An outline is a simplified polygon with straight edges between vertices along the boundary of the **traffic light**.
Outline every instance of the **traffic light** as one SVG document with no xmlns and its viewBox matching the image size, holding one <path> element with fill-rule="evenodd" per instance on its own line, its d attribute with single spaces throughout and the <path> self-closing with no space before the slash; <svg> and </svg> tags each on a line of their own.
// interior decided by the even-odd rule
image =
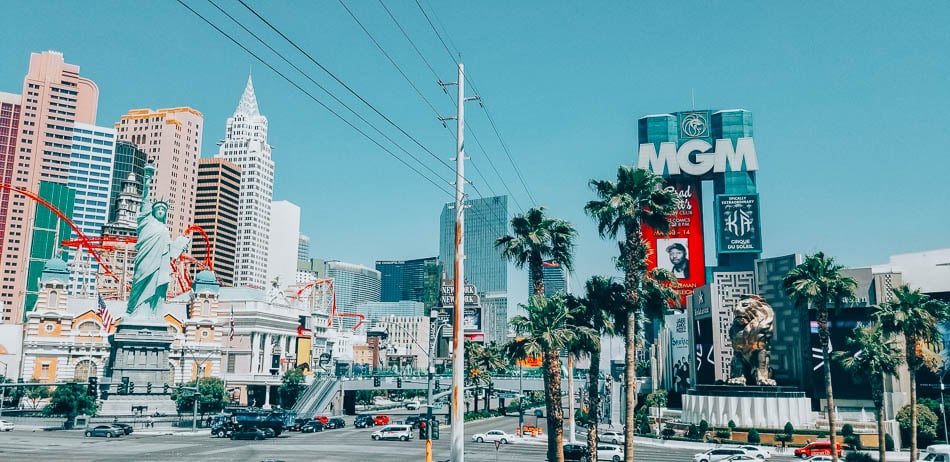
<svg viewBox="0 0 950 462">
<path fill-rule="evenodd" d="M 431 439 L 434 440 L 438 440 L 439 438 L 439 424 L 438 420 L 435 419 L 431 421 Z"/>
<path fill-rule="evenodd" d="M 163 392 L 164 394 L 168 394 L 169 390 L 169 386 L 168 383 L 164 383 L 163 386 Z"/>
<path fill-rule="evenodd" d="M 492 396 L 494 391 L 494 386 L 493 382 L 490 382 L 487 391 L 487 397 L 489 400 Z"/>
<path fill-rule="evenodd" d="M 129 378 L 127 377 L 122 377 L 118 392 L 122 395 L 130 393 L 129 392 Z"/>
<path fill-rule="evenodd" d="M 397 378 L 397 388 L 402 388 L 403 383 L 402 378 Z"/>
<path fill-rule="evenodd" d="M 151 382 L 147 382 L 146 389 L 147 394 L 151 394 L 152 392 L 152 384 Z"/>
<path fill-rule="evenodd" d="M 95 376 L 90 376 L 88 379 L 87 391 L 87 395 L 94 397 L 97 395 L 98 387 L 98 378 Z"/>
<path fill-rule="evenodd" d="M 381 383 L 380 377 L 376 376 L 374 376 L 373 383 L 374 383 L 374 387 L 380 387 Z"/>
<path fill-rule="evenodd" d="M 434 385 L 435 391 L 439 391 L 440 387 L 440 383 L 439 379 L 436 379 Z"/>
<path fill-rule="evenodd" d="M 134 390 L 135 386 L 134 382 L 130 381 L 129 380 L 128 389 L 128 393 L 130 394 L 134 394 Z"/>
<path fill-rule="evenodd" d="M 428 438 L 427 435 L 427 427 L 426 422 L 427 421 L 423 420 L 420 423 L 419 434 L 419 438 L 420 440 L 424 440 Z"/>
</svg>

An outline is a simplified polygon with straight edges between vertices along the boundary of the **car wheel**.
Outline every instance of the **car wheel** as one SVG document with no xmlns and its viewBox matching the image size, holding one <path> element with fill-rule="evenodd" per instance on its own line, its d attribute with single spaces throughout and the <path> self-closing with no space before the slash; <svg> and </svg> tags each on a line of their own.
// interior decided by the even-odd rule
<svg viewBox="0 0 950 462">
<path fill-rule="evenodd" d="M 89 431 L 85 432 L 85 436 L 87 437 L 91 437 L 92 436 L 91 432 L 87 432 Z"/>
<path fill-rule="evenodd" d="M 484 441 L 485 440 L 481 437 L 478 437 L 476 440 L 477 443 L 483 443 Z"/>
<path fill-rule="evenodd" d="M 589 457 L 587 455 L 583 455 L 579 460 L 581 461 L 579 462 L 589 462 Z"/>
<path fill-rule="evenodd" d="M 236 437 L 233 433 L 230 437 L 231 440 L 236 440 Z"/>
<path fill-rule="evenodd" d="M 113 434 L 111 433 L 106 433 L 106 437 L 108 438 L 112 438 L 113 436 Z"/>
<path fill-rule="evenodd" d="M 613 462 L 620 462 L 621 460 L 620 456 L 616 455 L 614 456 L 613 457 Z"/>
<path fill-rule="evenodd" d="M 255 438 L 255 440 L 262 440 L 265 438 L 263 437 L 259 435 L 258 434 Z"/>
<path fill-rule="evenodd" d="M 500 440 L 501 444 L 508 444 L 508 440 L 503 438 L 503 439 Z"/>
<path fill-rule="evenodd" d="M 403 436 L 399 438 L 401 439 L 399 440 L 404 441 L 408 441 L 409 438 L 407 436 Z"/>
<path fill-rule="evenodd" d="M 377 442 L 380 438 L 379 436 L 375 435 L 373 436 L 372 437 L 373 440 L 377 440 Z"/>
<path fill-rule="evenodd" d="M 612 444 L 616 445 L 618 444 L 618 440 L 617 439 L 613 439 L 612 442 Z"/>
</svg>

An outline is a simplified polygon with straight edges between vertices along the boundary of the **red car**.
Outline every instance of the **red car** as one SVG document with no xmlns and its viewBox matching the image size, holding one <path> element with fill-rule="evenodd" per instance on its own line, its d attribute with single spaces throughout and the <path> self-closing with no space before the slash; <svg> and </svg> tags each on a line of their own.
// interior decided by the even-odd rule
<svg viewBox="0 0 950 462">
<path fill-rule="evenodd" d="M 381 415 L 377 415 L 373 416 L 373 421 L 374 421 L 376 425 L 388 425 L 390 421 L 389 417 L 387 415 L 379 414 Z"/>
<path fill-rule="evenodd" d="M 327 416 L 319 415 L 318 416 L 314 416 L 313 419 L 314 420 L 318 421 L 325 425 L 329 422 L 329 418 Z"/>
<path fill-rule="evenodd" d="M 807 445 L 802 448 L 795 449 L 794 454 L 795 456 L 804 458 L 819 455 L 831 455 L 831 444 L 827 441 L 821 441 L 817 442 L 814 442 Z M 836 443 L 836 447 L 839 458 L 842 454 L 841 443 Z"/>
</svg>

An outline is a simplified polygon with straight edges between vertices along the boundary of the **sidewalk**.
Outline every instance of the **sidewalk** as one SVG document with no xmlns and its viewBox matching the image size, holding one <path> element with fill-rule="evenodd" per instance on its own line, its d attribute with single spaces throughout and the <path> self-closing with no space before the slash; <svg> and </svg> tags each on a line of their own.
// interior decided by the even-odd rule
<svg viewBox="0 0 950 462">
<path fill-rule="evenodd" d="M 698 452 L 704 451 L 718 446 L 712 443 L 708 443 L 676 440 L 664 440 L 637 436 L 634 439 L 634 446 L 672 447 L 679 448 L 694 449 Z M 910 451 L 895 452 L 897 451 L 890 451 L 886 453 L 887 461 L 910 461 Z M 784 451 L 779 447 L 764 446 L 773 449 L 773 454 L 794 457 L 793 448 L 788 448 Z M 870 450 L 860 451 L 870 454 L 876 458 L 878 452 L 875 450 L 871 451 Z M 732 444 L 720 445 L 726 447 L 739 446 Z"/>
</svg>

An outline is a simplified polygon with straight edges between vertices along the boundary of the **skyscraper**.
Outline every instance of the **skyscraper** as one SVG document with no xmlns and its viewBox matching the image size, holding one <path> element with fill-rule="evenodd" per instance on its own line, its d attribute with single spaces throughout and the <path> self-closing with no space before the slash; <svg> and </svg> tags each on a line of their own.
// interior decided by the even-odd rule
<svg viewBox="0 0 950 462">
<path fill-rule="evenodd" d="M 278 281 L 280 289 L 285 288 L 289 285 L 295 285 L 298 260 L 299 245 L 300 207 L 288 201 L 274 201 L 271 208 L 271 216 L 272 220 L 270 229 L 268 233 L 269 239 L 269 249 L 267 273 L 268 284 Z"/>
<path fill-rule="evenodd" d="M 423 302 L 425 290 L 425 266 L 438 264 L 438 256 L 404 261 L 377 261 L 375 267 L 381 274 L 381 302 L 412 301 Z"/>
<path fill-rule="evenodd" d="M 310 237 L 304 234 L 300 234 L 298 244 L 298 260 L 302 261 L 310 259 Z"/>
<path fill-rule="evenodd" d="M 378 302 L 380 295 L 380 273 L 376 270 L 359 265 L 337 261 L 327 261 L 326 265 L 327 277 L 333 279 L 336 296 L 337 311 L 344 313 L 358 313 L 357 306 L 367 302 Z M 342 322 L 343 327 L 352 328 L 356 323 L 355 317 L 343 317 L 335 322 Z"/>
<path fill-rule="evenodd" d="M 507 220 L 507 196 L 495 196 L 466 201 L 465 222 L 465 247 L 464 274 L 467 282 L 474 285 L 481 295 L 484 319 L 483 323 L 487 341 L 504 342 L 507 337 L 507 261 L 495 247 L 495 240 L 508 233 Z M 440 245 L 439 260 L 443 267 L 443 271 L 449 279 L 454 279 L 455 212 L 453 203 L 444 205 L 440 219 Z"/>
<path fill-rule="evenodd" d="M 17 131 L 21 109 L 20 104 L 20 95 L 0 92 L 0 183 L 11 184 L 16 163 L 16 148 L 18 135 Z M 0 243 L 4 242 L 3 237 L 7 222 L 10 191 L 3 188 L 0 192 Z"/>
<path fill-rule="evenodd" d="M 235 286 L 266 287 L 267 270 L 269 262 L 269 236 L 271 224 L 271 210 L 274 186 L 274 165 L 271 155 L 271 148 L 267 141 L 268 119 L 260 113 L 250 75 L 235 113 L 227 121 L 225 138 L 220 145 L 217 157 L 222 157 L 238 165 L 242 171 L 239 205 L 237 246 L 235 268 Z"/>
<path fill-rule="evenodd" d="M 210 244 L 210 249 L 206 248 L 204 241 L 200 239 L 193 240 L 191 252 L 193 257 L 200 260 L 206 256 L 209 251 L 213 269 L 219 283 L 226 286 L 234 286 L 234 269 L 237 235 L 239 194 L 241 173 L 238 166 L 222 158 L 206 158 L 199 160 L 196 198 L 195 199 L 195 224 L 203 228 L 207 234 Z"/>
<path fill-rule="evenodd" d="M 94 82 L 79 75 L 79 66 L 65 63 L 62 53 L 53 51 L 31 54 L 29 69 L 25 78 L 21 98 L 14 171 L 8 185 L 39 193 L 41 181 L 63 185 L 67 183 L 74 125 L 77 121 L 94 125 L 98 98 L 98 88 Z M 6 210 L 0 265 L 2 276 L 0 283 L 0 300 L 3 306 L 1 323 L 22 323 L 27 289 L 28 265 L 33 238 L 34 216 L 38 216 L 36 203 L 19 195 L 8 195 L 5 204 L 0 204 L 0 210 Z M 8 97 L 7 107 L 13 107 Z M 47 192 L 51 192 L 56 187 L 50 186 Z"/>
<path fill-rule="evenodd" d="M 99 250 L 99 254 L 112 271 L 112 276 L 100 271 L 96 287 L 98 293 L 107 299 L 128 300 L 128 289 L 133 276 L 136 253 L 135 246 L 135 239 L 137 232 L 137 220 L 142 201 L 141 196 L 141 180 L 133 173 L 128 173 L 127 177 L 121 182 L 122 188 L 117 198 L 111 205 L 110 209 L 115 218 L 102 227 L 101 237 L 108 240 L 110 247 Z"/>
<path fill-rule="evenodd" d="M 542 277 L 544 284 L 545 297 L 551 297 L 560 292 L 570 293 L 569 273 L 558 263 L 551 261 L 545 261 L 542 265 Z M 531 295 L 533 295 L 534 280 L 529 271 L 528 276 L 528 289 Z"/>
<path fill-rule="evenodd" d="M 148 161 L 154 164 L 156 170 L 150 190 L 150 199 L 155 200 L 163 199 L 170 204 L 166 221 L 173 235 L 182 235 L 187 228 L 193 224 L 194 216 L 194 203 L 197 184 L 197 170 L 202 142 L 203 115 L 198 111 L 189 107 L 179 107 L 156 110 L 146 109 L 135 109 L 122 116 L 120 122 L 116 124 L 117 140 L 129 142 L 146 153 Z"/>
<path fill-rule="evenodd" d="M 74 128 L 67 186 L 75 191 L 75 202 L 72 218 L 75 225 L 87 236 L 99 236 L 102 228 L 107 222 L 112 205 L 109 201 L 113 179 L 115 132 L 114 128 L 100 127 L 90 124 L 76 123 Z M 69 294 L 76 297 L 94 297 L 96 292 L 96 276 L 100 266 L 89 253 L 89 249 L 81 246 L 70 250 L 65 259 L 71 266 Z M 79 236 L 73 231 L 69 237 L 76 240 Z"/>
<path fill-rule="evenodd" d="M 112 184 L 110 189 L 109 206 L 109 214 L 108 221 L 113 221 L 117 219 L 116 209 L 116 205 L 119 195 L 124 191 L 124 184 L 129 178 L 129 174 L 134 174 L 134 178 L 140 181 L 144 178 L 144 169 L 147 163 L 147 156 L 145 152 L 139 149 L 133 144 L 127 141 L 118 141 L 115 143 L 114 154 Z"/>
</svg>

